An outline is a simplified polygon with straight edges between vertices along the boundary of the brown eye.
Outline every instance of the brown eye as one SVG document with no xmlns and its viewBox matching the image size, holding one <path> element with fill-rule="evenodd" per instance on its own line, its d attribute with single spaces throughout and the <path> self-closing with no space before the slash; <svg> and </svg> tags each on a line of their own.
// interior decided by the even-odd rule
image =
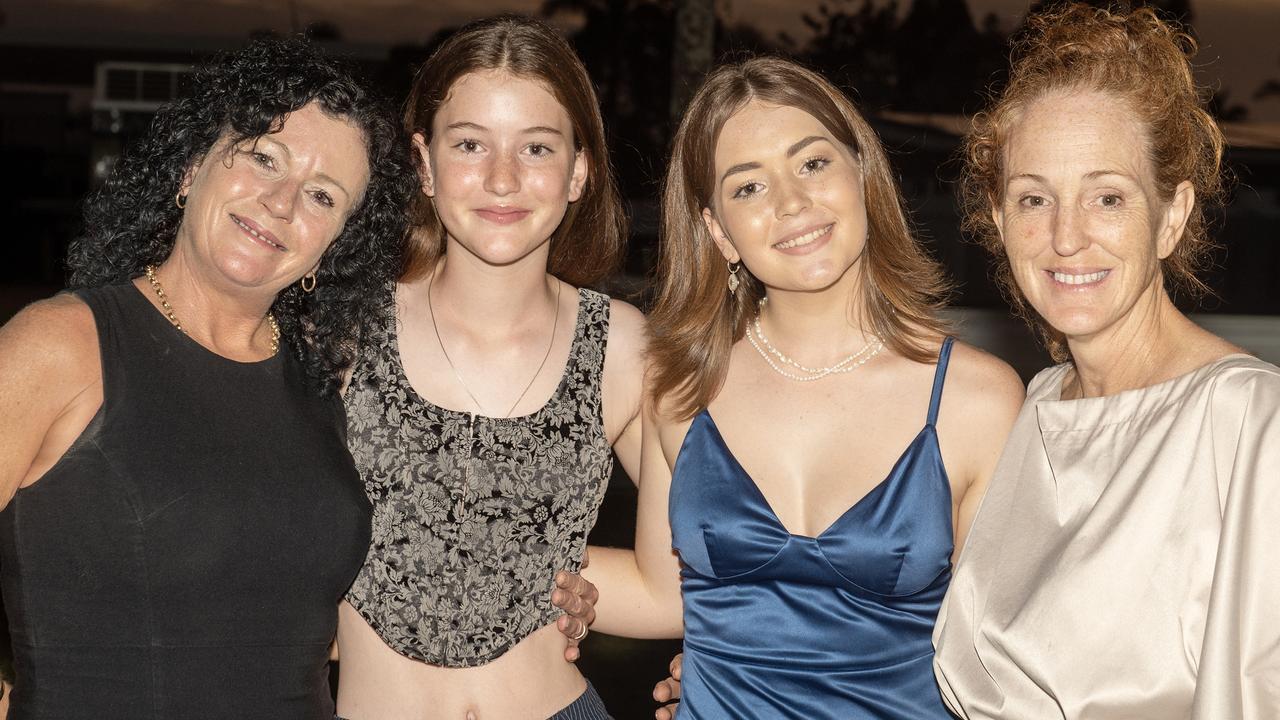
<svg viewBox="0 0 1280 720">
<path fill-rule="evenodd" d="M 746 198 L 758 193 L 760 189 L 760 184 L 755 182 L 749 182 L 737 188 L 732 196 L 735 199 Z"/>
</svg>

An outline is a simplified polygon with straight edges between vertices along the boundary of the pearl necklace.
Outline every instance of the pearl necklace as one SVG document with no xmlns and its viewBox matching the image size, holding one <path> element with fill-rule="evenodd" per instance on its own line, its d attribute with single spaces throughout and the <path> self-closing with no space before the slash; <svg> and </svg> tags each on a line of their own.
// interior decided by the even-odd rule
<svg viewBox="0 0 1280 720">
<path fill-rule="evenodd" d="M 759 311 L 748 328 L 746 335 L 750 343 L 772 369 L 779 374 L 789 379 L 801 382 L 810 382 L 835 374 L 852 372 L 866 363 L 878 354 L 885 344 L 878 336 L 873 335 L 871 340 L 858 351 L 827 367 L 813 368 L 802 365 L 784 354 L 770 343 L 762 328 Z M 774 360 L 774 356 L 783 363 L 806 374 L 798 375 L 780 367 Z M 762 299 L 760 305 L 761 311 L 767 299 Z"/>
<path fill-rule="evenodd" d="M 157 269 L 155 265 L 147 265 L 144 269 L 144 274 L 156 295 L 168 319 L 174 327 L 185 335 L 188 334 L 175 314 L 159 281 L 156 273 Z M 277 322 L 272 314 L 268 313 L 265 318 L 272 332 L 270 344 L 270 351 L 273 356 L 278 352 L 281 333 Z"/>
</svg>

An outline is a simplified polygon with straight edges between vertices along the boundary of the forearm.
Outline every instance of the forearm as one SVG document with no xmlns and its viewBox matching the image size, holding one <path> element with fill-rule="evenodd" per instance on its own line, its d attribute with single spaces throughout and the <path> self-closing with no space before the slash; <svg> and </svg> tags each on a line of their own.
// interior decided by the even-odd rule
<svg viewBox="0 0 1280 720">
<path fill-rule="evenodd" d="M 596 620 L 591 629 L 596 631 L 619 636 L 646 639 L 679 638 L 683 633 L 682 612 L 678 575 L 667 577 L 670 573 L 663 570 L 644 572 L 635 552 L 629 549 L 593 547 L 589 550 L 591 561 L 589 567 L 583 570 L 582 575 L 599 589 L 600 597 L 596 605 Z"/>
</svg>

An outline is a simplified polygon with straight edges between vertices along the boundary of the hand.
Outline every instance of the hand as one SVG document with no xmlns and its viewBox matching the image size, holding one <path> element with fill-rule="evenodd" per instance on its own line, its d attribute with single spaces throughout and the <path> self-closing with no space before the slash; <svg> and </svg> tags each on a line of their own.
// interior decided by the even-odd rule
<svg viewBox="0 0 1280 720">
<path fill-rule="evenodd" d="M 595 605 L 599 598 L 598 591 L 594 585 L 577 574 L 562 570 L 556 574 L 554 590 L 551 597 L 553 605 L 567 612 L 557 620 L 557 627 L 569 640 L 564 655 L 567 662 L 574 662 L 580 658 L 579 644 L 585 637 L 591 624 L 595 618 Z M 586 568 L 588 561 L 584 553 L 582 567 Z"/>
<path fill-rule="evenodd" d="M 673 720 L 679 706 L 679 702 L 669 702 L 680 699 L 681 693 L 680 681 L 682 668 L 682 654 L 677 654 L 672 660 L 669 667 L 671 673 L 670 677 L 658 683 L 653 690 L 653 697 L 657 702 L 669 703 L 657 709 L 654 716 L 658 720 Z"/>
</svg>

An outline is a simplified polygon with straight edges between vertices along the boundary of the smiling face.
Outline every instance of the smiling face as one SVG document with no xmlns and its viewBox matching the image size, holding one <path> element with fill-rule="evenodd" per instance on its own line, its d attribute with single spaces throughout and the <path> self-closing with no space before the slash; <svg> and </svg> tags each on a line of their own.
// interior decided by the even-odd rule
<svg viewBox="0 0 1280 720">
<path fill-rule="evenodd" d="M 541 83 L 502 71 L 487 71 L 467 74 L 455 82 L 433 120 L 431 141 L 426 144 L 420 134 L 413 139 L 427 169 L 422 188 L 433 201 L 450 243 L 489 265 L 509 265 L 538 254 L 544 265 L 548 241 L 564 217 L 569 203 L 580 198 L 588 174 L 585 154 L 575 150 L 572 123 L 566 110 Z"/>
<path fill-rule="evenodd" d="M 866 245 L 867 219 L 863 193 L 863 180 L 857 157 L 811 114 L 794 107 L 773 105 L 751 100 L 724 124 L 715 147 L 713 207 L 703 211 L 703 218 L 722 253 L 731 262 L 741 261 L 766 287 L 783 290 L 822 291 L 853 275 L 847 271 L 857 263 Z"/>
<path fill-rule="evenodd" d="M 1005 147 L 1003 200 L 992 212 L 1011 264 L 1014 279 L 1031 306 L 1053 327 L 1071 340 L 1081 340 L 1126 328 L 1165 298 L 1159 262 L 1174 250 L 1184 228 L 1194 196 L 1189 182 L 1180 183 L 1171 202 L 1159 199 L 1144 128 L 1123 100 L 1101 92 L 1053 92 L 1031 103 L 1012 126 Z"/>
<path fill-rule="evenodd" d="M 216 277 L 220 283 L 264 289 L 274 294 L 316 268 L 324 252 L 340 233 L 348 217 L 360 202 L 370 175 L 364 136 L 355 126 L 326 114 L 313 103 L 289 114 L 279 131 L 232 146 L 224 136 L 189 173 L 183 189 L 187 201 L 174 250 L 190 265 Z"/>
</svg>

